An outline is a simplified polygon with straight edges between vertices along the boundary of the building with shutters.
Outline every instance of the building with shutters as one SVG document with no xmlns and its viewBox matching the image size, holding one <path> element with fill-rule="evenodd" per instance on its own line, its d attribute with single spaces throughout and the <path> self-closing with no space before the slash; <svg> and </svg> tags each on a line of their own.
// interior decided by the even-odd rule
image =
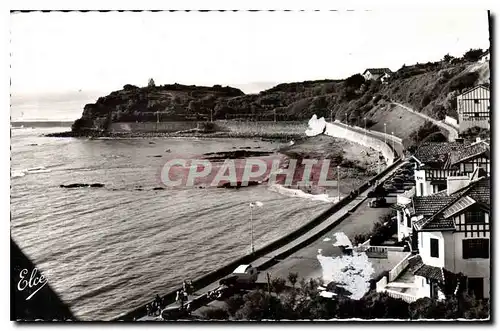
<svg viewBox="0 0 500 331">
<path fill-rule="evenodd" d="M 393 72 L 388 68 L 369 68 L 364 71 L 362 75 L 365 79 L 366 80 L 380 80 L 383 82 L 387 81 L 389 79 Z"/>
<path fill-rule="evenodd" d="M 488 87 L 484 85 L 479 85 L 468 90 L 458 96 L 457 97 L 457 107 L 459 131 L 463 132 L 472 127 L 478 127 L 486 129 L 490 129 L 490 91 Z"/>
<path fill-rule="evenodd" d="M 396 289 L 412 300 L 424 297 L 437 298 L 444 298 L 443 289 L 450 286 L 450 275 L 454 275 L 461 279 L 458 283 L 451 286 L 456 288 L 460 286 L 480 298 L 489 298 L 490 292 L 490 179 L 482 168 L 478 168 L 469 176 L 449 177 L 446 190 L 426 196 L 408 198 L 405 204 L 398 203 L 393 207 L 405 216 L 398 220 L 398 236 L 406 237 L 410 241 L 413 254 L 406 262 L 408 266 L 393 282 L 384 286 L 389 289 Z M 411 289 L 411 295 L 406 292 Z"/>
<path fill-rule="evenodd" d="M 426 196 L 446 189 L 448 176 L 468 176 L 474 172 L 476 168 L 482 168 L 489 177 L 490 171 L 490 146 L 489 141 L 477 139 L 475 143 L 469 144 L 462 142 L 435 142 L 425 143 L 420 146 L 412 157 L 416 162 L 414 174 L 416 186 L 415 185 L 415 196 Z"/>
</svg>

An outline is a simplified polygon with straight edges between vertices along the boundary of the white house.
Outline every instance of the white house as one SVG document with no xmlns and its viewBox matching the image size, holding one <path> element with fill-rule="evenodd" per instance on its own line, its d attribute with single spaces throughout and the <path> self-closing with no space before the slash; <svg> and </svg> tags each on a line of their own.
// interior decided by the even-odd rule
<svg viewBox="0 0 500 331">
<path fill-rule="evenodd" d="M 490 91 L 488 87 L 484 85 L 479 85 L 472 88 L 457 96 L 457 107 L 459 130 L 461 133 L 468 129 L 476 126 L 481 128 L 490 129 Z"/>
<path fill-rule="evenodd" d="M 383 82 L 387 81 L 390 77 L 392 75 L 392 71 L 388 68 L 369 68 L 364 71 L 362 75 L 365 79 L 366 80 L 380 80 Z"/>
<path fill-rule="evenodd" d="M 488 142 L 484 141 L 477 141 L 472 144 L 467 144 L 460 142 L 435 142 L 425 143 L 421 145 L 412 157 L 416 161 L 415 176 L 416 187 L 415 196 L 424 196 L 439 192 L 447 188 L 447 178 L 450 176 L 468 176 L 477 168 L 483 168 L 489 176 L 490 172 L 490 146 Z"/>
<path fill-rule="evenodd" d="M 478 63 L 479 62 L 482 63 L 489 62 L 490 60 L 490 51 L 489 49 L 487 50 L 483 53 L 479 59 Z"/>
<path fill-rule="evenodd" d="M 413 290 L 414 298 L 428 297 L 435 298 L 444 298 L 443 290 L 449 281 L 447 275 L 463 275 L 465 283 L 459 284 L 480 298 L 490 297 L 490 179 L 482 169 L 478 168 L 470 176 L 450 177 L 448 181 L 447 189 L 429 196 L 413 197 L 409 203 L 401 210 L 410 217 L 410 223 L 398 224 L 398 231 L 404 229 L 409 235 L 413 250 L 416 255 L 412 259 L 411 265 L 406 272 L 411 274 L 409 287 Z M 387 287 L 392 287 L 390 282 Z"/>
</svg>

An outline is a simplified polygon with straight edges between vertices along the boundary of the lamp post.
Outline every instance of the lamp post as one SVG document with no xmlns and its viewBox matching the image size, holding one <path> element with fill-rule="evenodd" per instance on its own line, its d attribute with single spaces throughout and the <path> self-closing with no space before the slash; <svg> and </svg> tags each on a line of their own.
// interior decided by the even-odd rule
<svg viewBox="0 0 500 331">
<path fill-rule="evenodd" d="M 384 123 L 384 142 L 386 145 L 386 123 Z"/>
<path fill-rule="evenodd" d="M 395 151 L 394 142 L 394 133 L 395 132 L 391 131 L 392 147 L 393 151 Z"/>
<path fill-rule="evenodd" d="M 333 122 L 333 109 L 331 109 L 330 112 L 330 122 Z"/>
<path fill-rule="evenodd" d="M 251 252 L 253 255 L 254 251 L 254 244 L 253 227 L 253 204 L 250 204 L 250 214 L 251 232 Z"/>
<path fill-rule="evenodd" d="M 377 152 L 377 174 L 381 173 L 380 172 L 380 152 Z"/>
<path fill-rule="evenodd" d="M 347 113 L 345 113 L 345 120 L 347 126 L 348 124 Z"/>
<path fill-rule="evenodd" d="M 364 139 L 366 143 L 366 117 L 364 117 Z"/>
<path fill-rule="evenodd" d="M 250 210 L 250 214 L 251 232 L 251 252 L 253 255 L 254 251 L 254 242 L 253 223 L 253 207 L 262 207 L 263 205 L 263 203 L 259 201 L 257 201 L 253 203 L 253 202 L 249 204 Z"/>
<path fill-rule="evenodd" d="M 337 169 L 337 186 L 338 200 L 337 202 L 341 201 L 340 200 L 340 167 L 338 164 Z"/>
<path fill-rule="evenodd" d="M 210 122 L 213 122 L 213 109 L 210 109 Z"/>
</svg>

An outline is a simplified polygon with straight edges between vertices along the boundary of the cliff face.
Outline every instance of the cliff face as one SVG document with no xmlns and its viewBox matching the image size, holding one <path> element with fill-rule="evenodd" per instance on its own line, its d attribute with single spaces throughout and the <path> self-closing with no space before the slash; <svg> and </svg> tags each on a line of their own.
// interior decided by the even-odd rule
<svg viewBox="0 0 500 331">
<path fill-rule="evenodd" d="M 207 113 L 202 110 L 210 110 L 222 99 L 229 99 L 244 95 L 239 89 L 219 86 L 207 87 L 189 86 L 177 84 L 147 87 L 140 88 L 132 85 L 125 85 L 123 89 L 112 93 L 105 97 L 101 97 L 94 103 L 85 105 L 82 116 L 73 124 L 73 131 L 88 129 L 105 129 L 110 122 L 156 122 L 158 117 L 163 121 L 193 120 L 201 118 Z"/>
<path fill-rule="evenodd" d="M 131 85 L 125 85 L 122 90 L 113 92 L 107 96 L 99 98 L 95 103 L 85 105 L 81 118 L 74 122 L 73 131 L 81 131 L 87 129 L 105 130 L 111 122 L 149 122 L 164 121 L 209 120 L 211 115 L 214 119 L 273 120 L 275 116 L 278 121 L 309 119 L 313 114 L 354 123 L 375 107 L 379 107 L 391 99 L 411 105 L 415 109 L 441 120 L 446 115 L 456 117 L 456 96 L 462 91 L 477 84 L 489 82 L 489 63 L 479 63 L 456 58 L 454 61 L 442 61 L 403 67 L 393 74 L 387 85 L 376 81 L 367 81 L 359 74 L 354 75 L 345 80 L 324 80 L 282 84 L 257 94 L 246 95 L 238 89 L 216 85 L 212 87 L 189 86 L 177 84 L 139 88 Z"/>
</svg>

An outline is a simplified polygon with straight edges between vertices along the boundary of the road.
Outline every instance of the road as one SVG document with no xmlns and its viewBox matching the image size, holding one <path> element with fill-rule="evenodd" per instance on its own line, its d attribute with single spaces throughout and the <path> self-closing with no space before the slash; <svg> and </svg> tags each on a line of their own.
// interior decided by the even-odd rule
<svg viewBox="0 0 500 331">
<path fill-rule="evenodd" d="M 433 118 L 419 112 L 414 111 L 414 110 L 407 106 L 396 102 L 391 102 L 394 104 L 399 106 L 404 109 L 417 115 L 429 121 L 443 129 L 447 131 L 448 133 L 448 140 L 451 141 L 455 141 L 458 137 L 458 130 L 452 126 L 442 121 Z"/>
<path fill-rule="evenodd" d="M 344 232 L 349 238 L 353 239 L 355 234 L 369 232 L 374 224 L 382 214 L 386 212 L 386 208 L 371 208 L 367 207 L 367 194 L 371 188 L 368 189 L 360 193 L 358 197 L 342 208 L 326 220 L 296 239 L 264 256 L 253 261 L 250 263 L 260 271 L 259 282 L 264 281 L 266 272 L 272 273 L 273 277 L 278 276 L 286 278 L 290 271 L 298 272 L 300 277 L 308 278 L 321 276 L 321 267 L 316 258 L 318 252 L 318 248 L 324 248 L 323 253 L 330 256 L 338 254 L 330 243 L 322 242 L 327 233 Z M 193 296 L 190 300 L 194 298 L 199 297 L 215 289 L 219 286 L 220 279 L 203 288 L 196 290 Z M 385 181 L 395 173 L 404 163 L 395 167 L 381 178 L 381 182 Z M 138 320 L 154 320 L 154 317 L 144 316 Z M 170 303 L 168 307 L 178 306 L 178 303 Z M 394 202 L 394 196 L 392 201 L 390 197 L 388 203 Z"/>
<path fill-rule="evenodd" d="M 374 224 L 384 215 L 390 211 L 389 205 L 396 202 L 396 196 L 390 196 L 385 198 L 387 199 L 387 206 L 382 208 L 369 208 L 368 203 L 369 199 L 365 200 L 357 209 L 339 224 L 326 234 L 306 247 L 301 249 L 259 275 L 259 282 L 266 282 L 266 273 L 268 273 L 273 277 L 280 277 L 286 280 L 289 272 L 294 272 L 298 274 L 298 279 L 304 278 L 305 279 L 317 278 L 322 276 L 322 269 L 317 256 L 320 249 L 323 256 L 336 257 L 342 255 L 341 249 L 332 245 L 335 241 L 334 233 L 343 232 L 353 243 L 355 235 L 369 233 L 372 229 Z"/>
</svg>

